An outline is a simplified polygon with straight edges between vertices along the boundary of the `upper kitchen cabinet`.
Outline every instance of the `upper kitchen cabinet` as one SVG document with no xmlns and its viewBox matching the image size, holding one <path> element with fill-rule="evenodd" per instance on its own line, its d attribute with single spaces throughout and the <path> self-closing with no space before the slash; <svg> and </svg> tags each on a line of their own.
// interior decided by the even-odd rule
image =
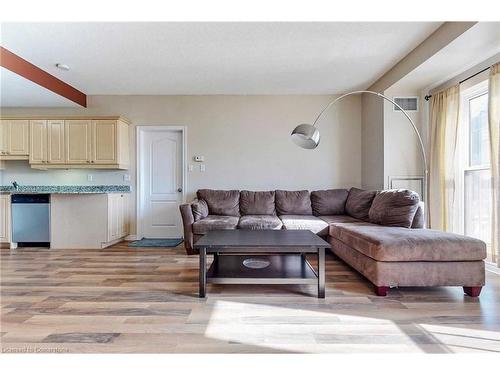
<svg viewBox="0 0 500 375">
<path fill-rule="evenodd" d="M 53 164 L 64 163 L 66 159 L 65 154 L 65 149 L 64 145 L 65 139 L 65 124 L 64 120 L 48 120 L 47 123 L 47 163 Z"/>
<path fill-rule="evenodd" d="M 66 162 L 64 146 L 65 146 L 64 131 L 65 125 L 63 120 L 30 120 L 30 155 L 29 160 L 31 165 L 38 164 L 44 165 L 49 164 L 63 164 Z"/>
<path fill-rule="evenodd" d="M 4 119 L 0 121 L 0 160 L 24 160 L 29 158 L 29 121 L 22 119 Z"/>
<path fill-rule="evenodd" d="M 42 169 L 56 168 L 129 169 L 129 125 L 124 119 L 118 117 L 60 118 L 39 117 L 26 120 L 27 127 L 26 133 L 31 135 L 27 139 L 29 147 L 24 158 L 28 160 L 33 168 Z M 3 124 L 9 124 L 9 120 L 3 119 L 2 123 L 1 134 L 2 153 L 10 147 L 6 137 L 11 133 L 10 129 Z M 12 149 L 19 150 L 18 145 Z M 17 145 L 17 140 L 12 144 Z"/>
<path fill-rule="evenodd" d="M 92 120 L 92 157 L 91 162 L 100 165 L 109 165 L 128 166 L 129 162 L 129 147 L 128 126 L 124 121 L 118 120 Z"/>
<path fill-rule="evenodd" d="M 68 164 L 84 165 L 91 163 L 91 151 L 92 147 L 91 140 L 92 142 L 91 130 L 92 120 L 65 120 L 65 140 L 66 162 Z"/>
</svg>

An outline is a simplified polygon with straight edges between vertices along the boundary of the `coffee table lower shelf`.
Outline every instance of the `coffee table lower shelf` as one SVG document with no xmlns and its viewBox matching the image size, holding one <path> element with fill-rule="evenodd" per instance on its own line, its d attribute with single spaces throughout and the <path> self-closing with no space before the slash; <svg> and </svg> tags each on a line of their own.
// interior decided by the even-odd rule
<svg viewBox="0 0 500 375">
<path fill-rule="evenodd" d="M 214 257 L 214 260 L 207 272 L 207 282 L 218 284 L 282 284 L 312 284 L 314 285 L 318 283 L 318 276 L 316 272 L 303 255 L 299 254 L 290 254 L 268 255 L 259 254 L 255 255 L 248 254 L 244 255 L 234 255 L 219 255 Z M 268 261 L 269 265 L 264 268 L 250 268 L 244 265 L 244 261 L 254 259 Z"/>
</svg>

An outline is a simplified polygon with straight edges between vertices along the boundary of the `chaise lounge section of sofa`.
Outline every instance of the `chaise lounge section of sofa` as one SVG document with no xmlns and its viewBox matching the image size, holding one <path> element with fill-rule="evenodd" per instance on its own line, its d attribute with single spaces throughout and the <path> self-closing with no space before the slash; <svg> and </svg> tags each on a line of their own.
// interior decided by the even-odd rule
<svg viewBox="0 0 500 375">
<path fill-rule="evenodd" d="M 250 191 L 201 189 L 197 193 L 197 200 L 180 206 L 184 229 L 184 241 L 187 254 L 195 254 L 192 244 L 211 230 L 254 229 L 277 230 L 310 230 L 332 243 L 332 252 L 372 282 L 376 295 L 385 296 L 389 287 L 420 286 L 462 286 L 466 294 L 474 297 L 478 296 L 485 281 L 486 244 L 474 238 L 424 228 L 424 218 L 422 205 L 417 194 L 408 190 L 371 191 L 352 188 L 314 191 Z"/>
</svg>

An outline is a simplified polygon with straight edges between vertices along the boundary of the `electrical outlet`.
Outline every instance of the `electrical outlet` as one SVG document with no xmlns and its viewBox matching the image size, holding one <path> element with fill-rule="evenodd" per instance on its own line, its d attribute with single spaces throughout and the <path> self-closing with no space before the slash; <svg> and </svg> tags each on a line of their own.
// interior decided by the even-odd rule
<svg viewBox="0 0 500 375">
<path fill-rule="evenodd" d="M 206 170 L 205 164 L 200 164 L 200 170 L 201 172 L 205 172 Z"/>
<path fill-rule="evenodd" d="M 130 181 L 130 175 L 128 174 L 124 174 L 123 177 L 123 181 L 128 182 Z"/>
<path fill-rule="evenodd" d="M 87 176 L 87 180 L 88 182 L 92 182 L 93 180 L 93 175 L 89 174 Z"/>
<path fill-rule="evenodd" d="M 194 168 L 194 167 L 191 163 L 188 167 L 189 172 L 193 172 Z"/>
</svg>

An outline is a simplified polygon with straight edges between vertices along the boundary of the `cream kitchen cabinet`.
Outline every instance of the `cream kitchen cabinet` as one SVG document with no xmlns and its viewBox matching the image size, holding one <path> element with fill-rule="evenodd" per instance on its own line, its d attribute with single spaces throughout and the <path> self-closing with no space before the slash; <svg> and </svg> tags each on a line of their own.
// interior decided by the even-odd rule
<svg viewBox="0 0 500 375">
<path fill-rule="evenodd" d="M 117 125 L 118 127 L 117 121 L 111 120 L 96 120 L 92 122 L 92 163 L 101 164 L 113 164 L 117 163 L 117 148 L 118 144 L 117 139 L 118 132 Z"/>
<path fill-rule="evenodd" d="M 0 161 L 4 160 L 27 159 L 33 168 L 42 169 L 56 168 L 67 169 L 71 168 L 90 169 L 129 169 L 129 127 L 127 121 L 119 117 L 91 117 L 87 118 L 79 117 L 34 117 L 29 119 L 6 118 L 0 119 Z"/>
<path fill-rule="evenodd" d="M 92 120 L 65 120 L 65 147 L 66 157 L 65 164 L 72 164 L 83 165 L 91 163 L 91 152 L 92 146 L 91 141 L 92 137 L 91 132 Z"/>
<path fill-rule="evenodd" d="M 30 164 L 58 164 L 65 163 L 64 136 L 64 120 L 30 120 L 30 155 L 29 160 Z"/>
<path fill-rule="evenodd" d="M 0 160 L 23 160 L 29 158 L 29 121 L 22 119 L 2 119 L 0 122 Z"/>
<path fill-rule="evenodd" d="M 10 206 L 11 208 L 10 199 L 10 194 L 0 194 L 0 243 L 10 243 L 11 223 L 11 216 L 10 211 L 11 213 Z"/>
<path fill-rule="evenodd" d="M 96 120 L 73 120 L 65 122 L 66 146 L 67 164 L 90 164 L 90 168 L 106 168 L 127 169 L 129 162 L 129 145 L 128 124 L 121 119 L 98 119 Z"/>
<path fill-rule="evenodd" d="M 115 165 L 119 168 L 128 168 L 129 162 L 129 133 L 128 124 L 119 118 L 118 120 L 94 120 L 92 123 L 92 163 L 99 165 Z"/>
<path fill-rule="evenodd" d="M 107 234 L 107 241 L 110 242 L 115 241 L 128 235 L 128 194 L 117 194 L 108 194 L 108 211 Z"/>
<path fill-rule="evenodd" d="M 47 123 L 47 162 L 51 164 L 55 164 L 64 163 L 66 159 L 65 148 L 65 122 L 62 120 L 49 120 Z"/>
</svg>

